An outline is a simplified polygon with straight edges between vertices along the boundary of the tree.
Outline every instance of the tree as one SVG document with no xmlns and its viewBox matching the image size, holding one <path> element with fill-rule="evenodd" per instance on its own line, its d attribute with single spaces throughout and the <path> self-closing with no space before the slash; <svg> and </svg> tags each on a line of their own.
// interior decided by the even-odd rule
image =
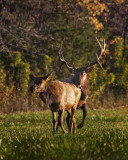
<svg viewBox="0 0 128 160">
<path fill-rule="evenodd" d="M 123 54 L 125 53 L 124 50 L 123 39 L 119 37 L 117 37 L 110 46 L 110 47 L 109 51 L 110 49 L 111 56 L 109 53 L 108 57 L 109 55 L 109 61 L 107 63 L 107 69 L 109 73 L 111 72 L 115 75 L 115 79 L 112 85 L 110 85 L 114 93 L 118 95 L 122 94 L 126 94 L 128 89 L 128 85 L 126 84 L 128 84 L 127 80 L 128 70 L 127 68 L 128 64 L 128 60 L 127 58 L 128 54 Z"/>
<path fill-rule="evenodd" d="M 110 28 L 111 32 L 110 36 L 110 40 L 114 38 L 112 37 L 118 36 L 122 37 L 124 40 L 124 45 L 128 44 L 127 43 L 128 29 L 128 1 L 126 0 L 112 0 L 108 1 L 102 0 L 104 1 L 96 0 L 77 0 L 77 4 L 83 6 L 83 5 L 87 8 L 90 19 L 90 23 L 94 25 L 94 28 L 97 32 L 98 31 L 104 28 Z"/>
<path fill-rule="evenodd" d="M 112 0 L 108 1 L 100 0 L 50 0 L 47 1 L 39 0 L 34 1 L 30 0 L 23 1 L 19 0 L 1 0 L 0 3 L 0 64 L 1 67 L 0 72 L 0 85 L 4 84 L 8 94 L 9 93 L 14 93 L 14 95 L 19 94 L 27 97 L 28 91 L 27 93 L 29 82 L 29 73 L 40 75 L 53 71 L 56 79 L 64 79 L 70 74 L 64 67 L 60 68 L 58 57 L 58 52 L 62 39 L 63 41 L 63 46 L 62 50 L 65 58 L 68 62 L 78 67 L 86 65 L 95 59 L 98 48 L 95 38 L 95 36 L 100 37 L 104 36 L 107 41 L 109 52 L 105 56 L 107 62 L 102 66 L 106 69 L 104 75 L 100 80 L 104 83 L 99 84 L 98 77 L 102 74 L 97 70 L 92 73 L 96 77 L 97 81 L 94 82 L 91 77 L 91 87 L 94 92 L 98 89 L 102 94 L 105 89 L 100 89 L 108 85 L 114 88 L 114 83 L 121 83 L 118 85 L 126 86 L 127 72 L 127 64 L 128 60 L 127 53 L 127 7 L 127 0 Z M 124 39 L 120 41 L 122 48 L 121 53 L 122 56 L 117 58 L 115 54 L 115 50 L 116 48 L 120 50 L 119 44 L 117 42 L 117 36 Z M 115 81 L 110 85 L 108 76 L 109 77 L 111 73 L 115 75 Z M 118 76 L 119 80 L 117 82 L 117 71 L 114 69 L 121 70 L 122 76 Z M 126 65 L 122 65 L 121 58 L 125 61 L 122 62 Z M 125 47 L 122 46 L 122 42 L 124 43 Z M 113 43 L 115 49 L 112 49 Z M 121 63 L 116 67 L 117 63 Z M 96 88 L 96 83 L 98 84 L 97 89 Z"/>
</svg>

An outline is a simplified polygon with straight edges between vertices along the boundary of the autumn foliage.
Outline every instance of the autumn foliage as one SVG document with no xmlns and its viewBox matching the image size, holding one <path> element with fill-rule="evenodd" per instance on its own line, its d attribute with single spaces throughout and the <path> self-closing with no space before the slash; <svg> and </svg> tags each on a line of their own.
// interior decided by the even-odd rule
<svg viewBox="0 0 128 160">
<path fill-rule="evenodd" d="M 54 70 L 54 75 L 53 80 L 57 79 L 62 80 L 70 76 L 70 74 L 65 67 L 60 65 L 58 54 L 59 47 L 62 40 L 64 40 L 63 44 L 62 51 L 66 60 L 77 67 L 85 66 L 93 61 L 96 57 L 96 55 L 99 51 L 99 47 L 97 44 L 95 37 L 98 37 L 100 41 L 104 37 L 106 40 L 106 51 L 101 61 L 104 71 L 102 71 L 100 66 L 96 65 L 93 71 L 89 74 L 90 80 L 90 90 L 88 102 L 88 107 L 97 107 L 101 106 L 105 107 L 113 105 L 117 106 L 126 104 L 128 88 L 127 76 L 128 74 L 128 0 L 75 0 L 60 0 L 62 1 L 54 0 L 43 1 L 39 0 L 35 1 L 31 0 L 21 1 L 13 0 L 2 0 L 0 3 L 0 76 L 0 111 L 5 112 L 39 110 L 43 108 L 44 104 L 34 95 L 32 96 L 29 91 L 29 87 L 32 83 L 29 78 L 29 74 L 40 75 L 44 75 Z"/>
</svg>

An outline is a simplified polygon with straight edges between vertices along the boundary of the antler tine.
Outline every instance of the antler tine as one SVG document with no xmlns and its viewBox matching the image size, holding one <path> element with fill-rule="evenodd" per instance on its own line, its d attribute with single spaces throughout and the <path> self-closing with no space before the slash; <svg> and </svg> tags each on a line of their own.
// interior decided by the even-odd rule
<svg viewBox="0 0 128 160">
<path fill-rule="evenodd" d="M 62 49 L 61 51 L 63 42 L 62 40 L 60 45 L 59 52 L 59 56 L 61 61 L 64 61 L 64 56 L 63 58 Z"/>
<path fill-rule="evenodd" d="M 96 39 L 101 49 L 103 49 L 102 46 L 97 37 L 96 38 Z"/>
<path fill-rule="evenodd" d="M 105 38 L 103 41 L 104 45 L 103 43 L 103 47 L 97 37 L 96 38 L 96 39 L 99 45 L 101 50 L 99 54 L 96 54 L 96 56 L 97 58 L 92 62 L 86 66 L 78 69 L 81 70 L 85 70 L 86 72 L 90 72 L 90 68 L 91 68 L 96 64 L 98 63 L 101 67 L 103 71 L 103 69 L 102 64 L 101 64 L 99 60 L 100 60 L 100 58 L 103 54 L 105 52 L 105 48 L 106 44 L 105 43 Z"/>
<path fill-rule="evenodd" d="M 101 57 L 105 50 L 106 45 L 105 40 L 104 38 L 103 43 L 103 48 L 97 37 L 96 38 L 96 39 L 101 49 L 101 54 L 100 52 L 99 59 Z"/>
<path fill-rule="evenodd" d="M 104 69 L 101 63 L 100 63 L 98 55 L 96 53 L 97 59 L 97 61 L 100 66 L 103 71 Z"/>
<path fill-rule="evenodd" d="M 97 62 L 98 62 L 102 70 L 104 70 L 102 65 L 99 60 L 103 53 L 104 53 L 106 44 L 105 43 L 105 38 L 103 41 L 104 45 L 103 43 L 103 48 L 97 37 L 96 38 L 98 43 L 101 49 L 101 52 L 98 58 L 98 55 L 96 53 L 97 58 Z"/>
<path fill-rule="evenodd" d="M 106 43 L 105 42 L 105 38 L 104 40 L 104 50 L 105 52 Z"/>
<path fill-rule="evenodd" d="M 76 67 L 75 67 L 71 65 L 66 62 L 62 53 L 62 49 L 63 39 L 60 44 L 59 53 L 59 57 L 61 62 L 66 65 L 69 70 L 69 71 L 73 71 L 76 70 Z"/>
</svg>

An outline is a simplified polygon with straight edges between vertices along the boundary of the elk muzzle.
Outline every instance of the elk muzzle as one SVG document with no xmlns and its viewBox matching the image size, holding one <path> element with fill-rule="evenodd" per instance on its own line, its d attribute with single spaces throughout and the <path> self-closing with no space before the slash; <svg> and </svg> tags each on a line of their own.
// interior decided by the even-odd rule
<svg viewBox="0 0 128 160">
<path fill-rule="evenodd" d="M 34 86 L 30 87 L 30 90 L 33 94 L 33 92 L 38 93 L 40 93 L 41 89 L 41 86 L 37 85 L 32 85 Z"/>
</svg>

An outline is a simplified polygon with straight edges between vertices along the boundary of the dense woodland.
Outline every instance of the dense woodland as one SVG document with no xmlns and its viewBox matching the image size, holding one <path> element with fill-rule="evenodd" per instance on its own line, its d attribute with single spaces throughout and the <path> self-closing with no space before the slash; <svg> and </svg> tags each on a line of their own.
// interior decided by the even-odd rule
<svg viewBox="0 0 128 160">
<path fill-rule="evenodd" d="M 96 40 L 96 36 L 102 42 L 103 36 L 105 39 L 107 44 L 105 53 L 100 60 L 103 66 L 102 70 L 99 64 L 95 65 L 92 71 L 88 74 L 90 81 L 89 97 L 87 103 L 89 108 L 111 107 L 127 106 L 128 98 L 128 0 L 108 0 L 110 1 L 102 0 L 0 0 L 0 112 L 4 112 L 6 113 L 18 111 L 39 110 L 46 108 L 37 96 L 30 93 L 29 88 L 32 83 L 29 77 L 30 74 L 39 75 L 44 75 L 52 71 L 54 72 L 52 79 L 53 80 L 57 79 L 62 80 L 65 78 L 69 77 L 70 73 L 65 66 L 62 66 L 59 60 L 58 54 L 61 41 L 63 40 L 62 52 L 67 62 L 77 67 L 85 66 L 93 61 L 100 50 L 99 46 Z"/>
</svg>

